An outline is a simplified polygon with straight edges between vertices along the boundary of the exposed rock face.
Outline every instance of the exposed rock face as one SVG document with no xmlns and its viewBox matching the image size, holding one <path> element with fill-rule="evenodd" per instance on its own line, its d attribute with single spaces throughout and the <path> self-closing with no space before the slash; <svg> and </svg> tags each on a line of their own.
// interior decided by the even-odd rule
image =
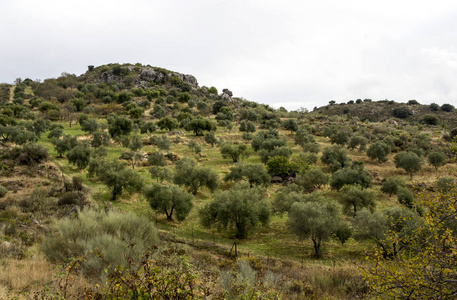
<svg viewBox="0 0 457 300">
<path fill-rule="evenodd" d="M 121 82 L 121 80 L 120 76 L 115 75 L 111 72 L 104 72 L 99 76 L 101 77 L 99 78 L 108 83 L 113 81 L 120 82 Z"/>
<path fill-rule="evenodd" d="M 223 89 L 223 94 L 227 94 L 228 96 L 232 97 L 233 95 L 232 91 L 231 91 L 227 89 Z"/>
<path fill-rule="evenodd" d="M 194 76 L 186 74 L 183 74 L 174 72 L 169 75 L 171 76 L 175 76 L 181 79 L 182 81 L 187 83 L 191 85 L 191 86 L 198 87 L 198 83 L 196 78 Z"/>
<path fill-rule="evenodd" d="M 150 81 L 158 82 L 163 81 L 164 77 L 163 73 L 155 71 L 154 69 L 149 67 L 145 67 L 140 73 L 139 78 L 141 80 L 147 81 L 152 82 Z"/>
<path fill-rule="evenodd" d="M 223 93 L 221 95 L 221 99 L 224 101 L 232 102 L 230 101 L 232 101 L 232 97 L 233 95 L 232 91 L 231 91 L 227 89 L 223 89 Z"/>
<path fill-rule="evenodd" d="M 135 84 L 139 86 L 147 86 L 151 82 L 159 83 L 163 83 L 171 77 L 177 77 L 190 85 L 194 88 L 198 88 L 198 82 L 196 78 L 191 75 L 174 72 L 164 72 L 160 69 L 156 69 L 152 67 L 141 67 L 125 66 L 125 68 L 131 73 L 127 76 L 131 76 L 131 74 L 137 75 L 137 78 L 135 80 Z M 114 74 L 112 70 L 101 73 L 99 79 L 108 83 L 113 81 L 118 82 L 122 82 L 125 76 Z"/>
</svg>

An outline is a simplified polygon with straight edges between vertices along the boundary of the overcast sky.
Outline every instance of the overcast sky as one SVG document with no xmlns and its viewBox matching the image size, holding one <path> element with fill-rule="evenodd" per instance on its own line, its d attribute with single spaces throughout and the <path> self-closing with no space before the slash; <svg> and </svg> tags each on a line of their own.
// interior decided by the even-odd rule
<svg viewBox="0 0 457 300">
<path fill-rule="evenodd" d="M 325 105 L 331 100 L 341 102 L 359 98 L 386 99 L 404 102 L 413 98 L 422 103 L 450 103 L 457 106 L 457 1 L 425 1 L 395 0 L 373 1 L 361 0 L 277 1 L 261 0 L 257 1 L 177 0 L 108 0 L 2 0 L 0 14 L 0 82 L 12 83 L 16 78 L 42 79 L 59 76 L 63 71 L 80 75 L 86 71 L 88 65 L 100 65 L 110 63 L 137 63 L 148 64 L 195 76 L 201 86 L 216 86 L 220 92 L 224 87 L 232 90 L 235 96 L 288 109 L 309 108 Z"/>
</svg>

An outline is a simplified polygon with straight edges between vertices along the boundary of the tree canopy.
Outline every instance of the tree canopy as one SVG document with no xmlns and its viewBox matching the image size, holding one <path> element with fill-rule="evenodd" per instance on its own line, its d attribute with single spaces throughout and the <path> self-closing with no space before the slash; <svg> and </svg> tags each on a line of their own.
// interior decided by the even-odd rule
<svg viewBox="0 0 457 300">
<path fill-rule="evenodd" d="M 341 224 L 340 208 L 334 201 L 329 200 L 325 201 L 297 202 L 293 203 L 288 214 L 289 218 L 287 222 L 290 231 L 301 239 L 304 240 L 308 238 L 312 240 L 314 249 L 314 256 L 317 258 L 321 257 L 322 253 L 322 243 L 330 238 L 337 230 Z"/>
<path fill-rule="evenodd" d="M 194 132 L 196 136 L 203 136 L 203 132 L 206 131 L 214 131 L 216 130 L 216 126 L 211 120 L 203 118 L 195 118 L 186 124 L 185 129 L 185 130 L 192 131 Z"/>
<path fill-rule="evenodd" d="M 251 231 L 259 224 L 268 225 L 270 217 L 270 209 L 265 196 L 265 191 L 258 187 L 251 188 L 246 184 L 238 184 L 228 190 L 223 191 L 216 196 L 214 201 L 206 205 L 199 211 L 200 221 L 204 227 L 209 228 L 213 226 L 220 228 L 234 228 L 237 238 L 246 238 Z"/>
<path fill-rule="evenodd" d="M 146 187 L 144 191 L 144 194 L 151 208 L 156 211 L 160 213 L 165 213 L 167 217 L 167 220 L 171 221 L 174 213 L 177 220 L 182 221 L 187 217 L 193 206 L 193 196 L 189 193 L 183 190 L 178 186 L 173 184 L 168 186 L 163 185 L 159 184 L 153 184 Z"/>
<path fill-rule="evenodd" d="M 243 164 L 239 163 L 234 166 L 230 168 L 230 172 L 224 177 L 224 181 L 235 181 L 235 182 L 243 180 L 247 180 L 249 183 L 251 188 L 256 185 L 264 186 L 268 186 L 270 182 L 270 177 L 267 173 L 265 167 L 261 164 Z"/>
<path fill-rule="evenodd" d="M 410 151 L 411 152 L 407 152 L 403 151 L 395 155 L 394 160 L 394 161 L 396 168 L 402 168 L 410 175 L 410 179 L 414 178 L 413 177 L 413 174 L 417 172 L 421 169 L 423 161 L 421 157 L 414 152 Z"/>
<path fill-rule="evenodd" d="M 194 195 L 198 192 L 199 188 L 205 186 L 212 192 L 217 188 L 218 184 L 218 176 L 215 171 L 208 167 L 201 167 L 197 165 L 195 161 L 189 158 L 184 158 L 176 163 L 176 169 L 175 174 L 173 179 L 174 183 L 183 186 L 188 187 L 189 189 Z"/>
</svg>

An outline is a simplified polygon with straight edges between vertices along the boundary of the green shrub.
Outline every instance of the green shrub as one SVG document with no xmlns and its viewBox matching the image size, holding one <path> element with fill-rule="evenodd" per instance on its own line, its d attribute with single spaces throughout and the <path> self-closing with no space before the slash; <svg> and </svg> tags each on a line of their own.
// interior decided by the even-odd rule
<svg viewBox="0 0 457 300">
<path fill-rule="evenodd" d="M 444 104 L 441 106 L 441 110 L 447 112 L 451 112 L 454 108 L 454 106 L 450 104 Z"/>
<path fill-rule="evenodd" d="M 65 192 L 67 193 L 63 193 L 59 199 L 58 202 L 59 205 L 74 205 L 81 204 L 82 200 L 82 195 L 80 196 L 81 195 L 77 192 Z"/>
<path fill-rule="evenodd" d="M 50 212 L 51 208 L 55 206 L 55 202 L 53 198 L 48 198 L 48 194 L 49 194 L 47 189 L 43 187 L 39 188 L 36 188 L 28 195 L 23 198 L 19 203 L 19 205 L 24 213 L 34 213 L 35 215 L 39 212 Z"/>
<path fill-rule="evenodd" d="M 4 186 L 0 185 L 0 198 L 3 198 L 5 196 L 8 191 Z"/>
<path fill-rule="evenodd" d="M 46 238 L 43 242 L 42 247 L 43 251 L 50 261 L 57 263 L 65 263 L 71 258 L 86 254 L 97 248 L 103 252 L 104 260 L 96 256 L 89 256 L 82 264 L 82 270 L 84 275 L 89 278 L 98 279 L 103 277 L 105 269 L 112 270 L 117 266 L 126 266 L 126 260 L 124 255 L 128 258 L 138 262 L 138 257 L 146 252 L 149 248 L 158 244 L 158 235 L 154 224 L 144 217 L 141 217 L 133 213 L 120 213 L 112 211 L 109 212 L 92 210 L 85 210 L 78 213 L 76 217 L 69 217 L 56 221 L 54 225 L 55 232 Z"/>
<path fill-rule="evenodd" d="M 399 177 L 390 177 L 382 184 L 381 189 L 380 189 L 382 193 L 389 194 L 389 196 L 392 196 L 392 194 L 396 194 L 397 193 L 399 188 L 405 186 L 405 184 L 401 178 Z"/>
<path fill-rule="evenodd" d="M 405 106 L 400 106 L 402 107 L 395 108 L 393 112 L 393 114 L 395 117 L 404 119 L 408 117 L 408 116 L 412 114 L 409 108 Z"/>
<path fill-rule="evenodd" d="M 26 165 L 32 165 L 40 163 L 42 161 L 47 159 L 48 153 L 47 149 L 42 146 L 37 144 L 28 143 L 24 144 L 22 148 L 14 148 L 11 150 L 10 157 L 17 160 L 19 164 Z"/>
<path fill-rule="evenodd" d="M 430 110 L 433 111 L 439 111 L 440 107 L 438 104 L 434 103 L 433 103 L 429 105 Z"/>
<path fill-rule="evenodd" d="M 413 204 L 414 196 L 413 194 L 408 188 L 404 187 L 399 187 L 398 190 L 397 194 L 397 198 L 399 203 L 404 205 L 407 207 L 412 208 Z"/>
<path fill-rule="evenodd" d="M 425 114 L 421 120 L 421 123 L 429 125 L 437 125 L 439 122 L 439 120 L 437 116 L 432 114 Z"/>
</svg>

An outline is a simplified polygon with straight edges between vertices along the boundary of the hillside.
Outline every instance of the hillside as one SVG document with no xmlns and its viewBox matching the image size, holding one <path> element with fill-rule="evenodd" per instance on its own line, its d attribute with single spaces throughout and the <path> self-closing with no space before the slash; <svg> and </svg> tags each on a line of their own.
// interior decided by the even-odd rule
<svg viewBox="0 0 457 300">
<path fill-rule="evenodd" d="M 329 105 L 313 109 L 313 113 L 321 115 L 330 116 L 340 116 L 346 114 L 357 118 L 362 121 L 379 122 L 384 122 L 391 119 L 401 123 L 405 121 L 409 123 L 420 124 L 424 116 L 431 114 L 436 116 L 439 120 L 439 124 L 445 128 L 457 128 L 457 111 L 453 109 L 449 111 L 442 110 L 437 104 L 429 105 L 419 104 L 416 100 L 409 101 L 412 103 L 397 103 L 393 101 L 383 100 L 379 101 L 371 101 L 356 103 L 358 102 L 351 101 L 344 103 Z M 397 109 L 406 108 L 410 111 L 403 117 L 399 117 L 395 115 L 395 110 Z"/>
<path fill-rule="evenodd" d="M 456 269 L 449 255 L 454 249 L 454 204 L 444 205 L 455 187 L 456 165 L 455 157 L 456 113 L 452 108 L 384 101 L 326 105 L 311 112 L 279 110 L 234 96 L 231 90 L 200 86 L 196 77 L 152 66 L 111 64 L 97 67 L 91 66 L 80 76 L 64 73 L 59 77 L 37 82 L 27 79 L 0 86 L 0 141 L 1 145 L 0 210 L 0 255 L 4 262 L 0 268 L 0 298 L 24 298 L 61 296 L 65 298 L 138 297 L 165 298 L 165 291 L 176 294 L 170 298 L 235 299 L 358 299 L 390 294 L 393 299 L 410 292 L 411 266 L 402 268 L 412 258 L 429 263 L 425 267 L 435 272 L 435 260 L 428 261 L 420 255 L 443 258 L 451 275 Z M 404 290 L 393 287 L 388 276 L 380 276 L 384 270 L 399 272 L 398 280 L 405 283 Z M 424 274 L 423 285 L 445 285 L 447 280 L 435 281 Z M 71 281 L 52 272 L 55 266 L 71 275 Z M 426 242 L 419 233 L 439 232 Z M 449 211 L 444 224 L 431 222 Z M 23 270 L 25 265 L 34 267 L 25 275 Z M 428 201 L 431 196 L 441 201 Z M 446 248 L 435 247 L 445 242 Z M 143 282 L 153 282 L 153 288 Z"/>
</svg>

